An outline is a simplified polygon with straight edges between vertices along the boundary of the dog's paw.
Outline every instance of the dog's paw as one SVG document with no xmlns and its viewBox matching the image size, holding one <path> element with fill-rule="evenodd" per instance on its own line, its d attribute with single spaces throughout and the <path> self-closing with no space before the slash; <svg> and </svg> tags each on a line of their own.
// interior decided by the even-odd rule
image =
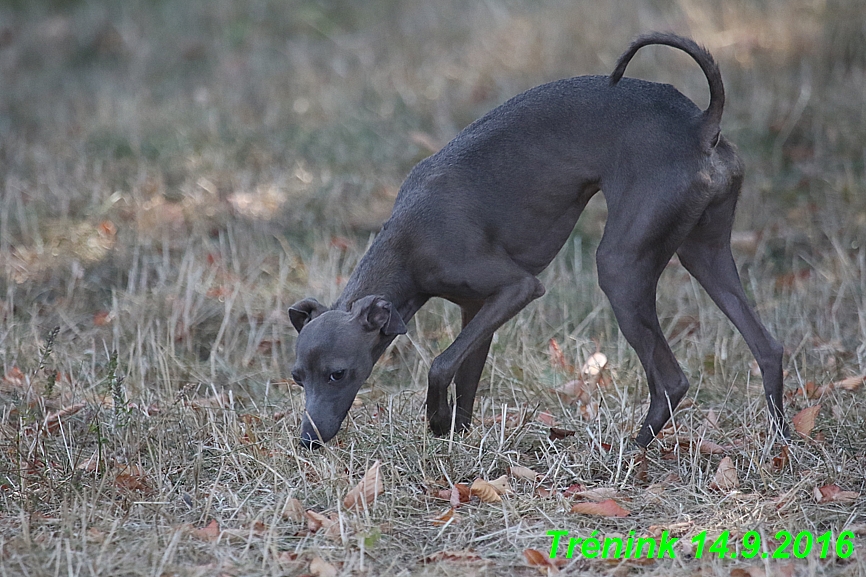
<svg viewBox="0 0 866 577">
<path fill-rule="evenodd" d="M 445 406 L 435 411 L 428 412 L 428 424 L 432 433 L 436 436 L 444 436 L 449 434 L 451 430 L 452 420 L 452 408 L 448 405 Z"/>
</svg>

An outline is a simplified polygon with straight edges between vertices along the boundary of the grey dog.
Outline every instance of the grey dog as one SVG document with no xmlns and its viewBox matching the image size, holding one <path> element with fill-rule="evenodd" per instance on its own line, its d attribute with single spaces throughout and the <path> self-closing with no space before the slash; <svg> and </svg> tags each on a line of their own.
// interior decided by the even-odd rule
<svg viewBox="0 0 866 577">
<path fill-rule="evenodd" d="M 653 33 L 636 38 L 608 76 L 582 76 L 541 85 L 510 99 L 464 129 L 440 151 L 417 164 L 403 183 L 390 216 L 330 309 L 308 297 L 289 308 L 290 320 L 299 333 L 292 376 L 305 389 L 305 408 L 300 440 L 308 446 L 326 442 L 336 435 L 358 391 L 389 344 L 406 330 L 406 323 L 430 297 L 441 297 L 461 306 L 462 330 L 450 346 L 432 362 L 428 375 L 427 420 L 434 435 L 470 425 L 476 391 L 494 331 L 546 291 L 536 276 L 550 263 L 570 235 L 581 212 L 594 194 L 603 191 L 609 214 L 597 252 L 598 280 L 611 304 L 622 333 L 638 355 L 647 375 L 651 403 L 635 442 L 645 448 L 666 423 L 690 385 L 661 331 L 656 312 L 656 281 L 674 253 L 741 333 L 761 369 L 772 424 L 780 435 L 788 436 L 782 405 L 782 346 L 770 336 L 747 300 L 730 249 L 731 229 L 744 170 L 733 145 L 719 133 L 725 93 L 719 68 L 708 51 L 691 40 L 670 34 Z M 628 62 L 642 46 L 660 43 L 687 52 L 698 64 L 708 78 L 710 103 L 704 112 L 672 86 L 622 77 Z M 449 405 L 448 388 L 453 379 L 456 389 L 456 410 Z"/>
</svg>

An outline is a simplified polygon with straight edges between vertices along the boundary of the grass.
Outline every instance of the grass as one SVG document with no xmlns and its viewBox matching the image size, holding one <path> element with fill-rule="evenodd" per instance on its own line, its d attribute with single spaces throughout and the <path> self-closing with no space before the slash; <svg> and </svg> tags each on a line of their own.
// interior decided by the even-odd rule
<svg viewBox="0 0 866 577">
<path fill-rule="evenodd" d="M 183 2 L 173 0 L 102 3 L 56 0 L 0 5 L 0 363 L 0 575 L 327 575 L 317 556 L 346 575 L 533 575 L 554 570 L 529 565 L 524 550 L 549 551 L 548 530 L 567 529 L 572 536 L 650 534 L 667 529 L 682 537 L 677 559 L 646 563 L 575 559 L 560 568 L 561 574 L 864 575 L 866 475 L 865 388 L 820 387 L 866 373 L 866 109 L 866 35 L 856 0 L 701 3 L 690 0 L 633 3 L 507 2 Z M 748 170 L 734 237 L 743 282 L 764 321 L 786 348 L 787 415 L 820 403 L 815 429 L 783 452 L 767 435 L 763 395 L 744 341 L 675 261 L 661 280 L 658 305 L 663 328 L 693 385 L 672 431 L 643 458 L 628 447 L 648 403 L 645 378 L 596 283 L 593 258 L 606 216 L 602 197 L 594 199 L 562 253 L 541 277 L 549 292 L 498 331 L 484 374 L 473 429 L 463 437 L 433 439 L 422 418 L 426 370 L 459 330 L 459 312 L 445 302 L 431 302 L 379 362 L 338 438 L 322 451 L 306 452 L 296 442 L 303 394 L 288 381 L 295 339 L 285 309 L 304 295 L 332 303 L 384 217 L 407 170 L 474 118 L 521 90 L 561 76 L 607 72 L 632 35 L 650 29 L 675 30 L 708 45 L 721 64 L 729 97 L 722 129 L 740 148 Z M 753 529 L 770 541 L 777 531 L 856 531 L 854 556 L 758 561 L 689 558 L 691 537 L 728 531 L 738 540 Z M 661 48 L 642 51 L 628 73 L 674 84 L 703 107 L 707 97 L 704 77 L 690 60 Z M 473 501 L 458 507 L 450 524 L 433 523 L 450 505 L 436 496 L 454 484 L 499 477 L 515 465 L 533 468 L 543 480 L 510 479 L 515 493 L 496 505 Z M 584 404 L 556 393 L 597 349 L 608 355 L 608 385 L 591 391 Z M 381 460 L 386 492 L 366 511 L 346 511 L 341 500 L 376 460 Z M 574 489 L 609 488 L 630 516 L 596 517 L 570 512 Z M 710 489 L 723 456 L 730 457 L 740 480 L 737 490 Z M 816 502 L 813 492 L 829 484 L 860 494 L 852 502 Z M 311 532 L 302 508 L 336 516 L 338 529 Z M 576 435 L 550 442 L 549 419 Z M 700 451 L 700 440 L 724 447 L 724 455 Z M 563 356 L 549 353 L 554 338 Z"/>
</svg>

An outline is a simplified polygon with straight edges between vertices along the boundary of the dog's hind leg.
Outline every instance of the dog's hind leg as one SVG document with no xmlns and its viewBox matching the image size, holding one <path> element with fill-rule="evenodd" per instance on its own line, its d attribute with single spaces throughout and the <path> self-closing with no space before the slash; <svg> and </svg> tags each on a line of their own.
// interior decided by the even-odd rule
<svg viewBox="0 0 866 577">
<path fill-rule="evenodd" d="M 611 194 L 609 217 L 597 254 L 598 278 L 600 286 L 609 299 L 621 331 L 638 356 L 645 370 L 650 394 L 650 407 L 636 439 L 640 447 L 646 447 L 665 425 L 690 384 L 670 348 L 659 324 L 656 308 L 656 295 L 658 279 L 675 250 L 694 223 L 689 221 L 689 212 L 682 209 L 692 197 L 689 191 L 665 191 L 664 187 L 643 185 L 640 189 L 622 191 L 631 197 L 626 200 L 619 194 Z"/>
<path fill-rule="evenodd" d="M 698 281 L 717 305 L 741 333 L 761 370 L 764 388 L 772 423 L 783 437 L 788 438 L 788 428 L 785 422 L 782 403 L 783 383 L 782 361 L 783 348 L 768 332 L 747 300 L 730 248 L 730 232 L 734 214 L 735 195 L 724 202 L 710 206 L 699 224 L 688 236 L 678 251 L 681 263 Z"/>
</svg>

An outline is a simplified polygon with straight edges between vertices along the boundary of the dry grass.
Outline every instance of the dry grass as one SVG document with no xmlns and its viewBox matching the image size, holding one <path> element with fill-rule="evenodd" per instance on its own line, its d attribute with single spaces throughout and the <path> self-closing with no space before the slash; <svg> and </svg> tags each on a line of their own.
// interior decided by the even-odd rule
<svg viewBox="0 0 866 577">
<path fill-rule="evenodd" d="M 98 3 L 57 0 L 39 5 L 15 2 L 0 6 L 0 355 L 4 375 L 0 381 L 0 575 L 291 575 L 320 572 L 319 556 L 346 575 L 537 574 L 522 551 L 550 549 L 550 529 L 568 529 L 572 535 L 646 533 L 669 526 L 687 540 L 697 533 L 865 531 L 866 453 L 864 389 L 813 389 L 866 371 L 866 33 L 858 0 L 735 2 L 567 2 L 180 2 Z M 594 200 L 562 254 L 542 276 L 549 293 L 498 332 L 482 382 L 474 429 L 464 437 L 434 439 L 422 420 L 426 369 L 459 329 L 458 313 L 450 305 L 431 302 L 379 363 L 337 440 L 320 452 L 303 451 L 296 441 L 303 393 L 287 384 L 294 340 L 284 310 L 300 296 L 333 301 L 412 165 L 478 115 L 522 89 L 563 75 L 606 73 L 631 36 L 647 29 L 673 29 L 707 44 L 721 63 L 729 95 L 723 130 L 740 147 L 749 169 L 737 227 L 737 256 L 745 284 L 767 325 L 786 346 L 788 414 L 821 403 L 812 436 L 793 441 L 787 462 L 766 434 L 764 401 L 746 344 L 675 261 L 663 277 L 658 305 L 663 325 L 693 386 L 672 433 L 643 460 L 627 447 L 647 406 L 644 376 L 595 281 L 594 252 L 604 221 L 603 199 Z M 862 534 L 850 559 L 751 562 L 689 558 L 683 546 L 674 561 L 620 563 L 575 559 L 560 569 L 565 574 L 751 575 L 866 574 Z M 431 521 L 450 507 L 434 495 L 454 483 L 496 478 L 517 464 L 543 474 L 543 483 L 512 479 L 515 493 L 498 504 L 464 503 L 447 526 Z M 628 72 L 673 83 L 703 106 L 706 82 L 695 64 L 665 48 L 642 51 Z M 565 364 L 579 367 L 598 347 L 609 357 L 611 384 L 590 394 L 590 412 L 553 391 L 576 376 L 548 354 L 551 337 L 559 343 Z M 574 485 L 612 488 L 629 517 L 593 517 L 569 512 L 574 500 L 562 492 Z M 386 491 L 368 511 L 345 511 L 342 498 L 376 459 L 382 460 Z M 737 469 L 739 489 L 721 492 L 709 488 L 723 455 L 699 452 L 701 439 L 723 446 Z M 311 532 L 290 501 L 337 518 L 336 529 Z M 862 495 L 853 502 L 816 504 L 812 490 L 831 483 Z M 541 411 L 577 434 L 551 443 Z M 471 551 L 469 557 L 443 559 L 435 553 Z"/>
</svg>

